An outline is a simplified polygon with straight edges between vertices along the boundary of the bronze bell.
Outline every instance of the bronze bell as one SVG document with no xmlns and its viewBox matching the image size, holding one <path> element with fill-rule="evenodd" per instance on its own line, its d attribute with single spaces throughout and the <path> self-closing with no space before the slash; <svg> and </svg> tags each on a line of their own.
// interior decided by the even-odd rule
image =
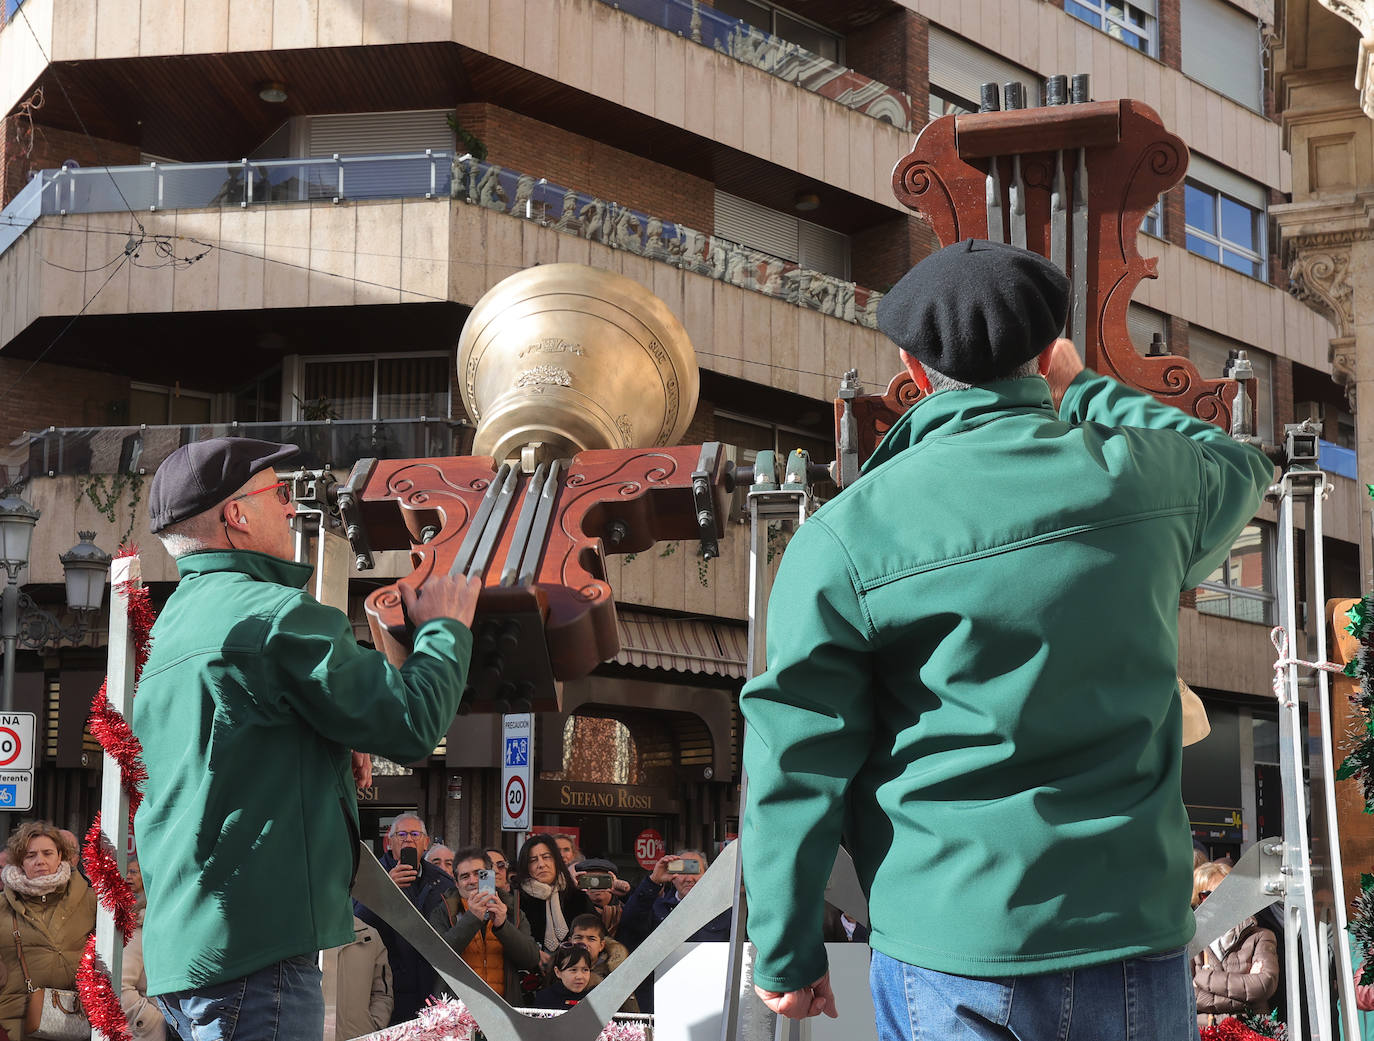
<svg viewBox="0 0 1374 1041">
<path fill-rule="evenodd" d="M 547 459 L 568 458 L 584 450 L 677 445 L 694 415 L 700 385 L 694 350 L 681 323 L 662 300 L 629 277 L 581 264 L 563 263 L 529 267 L 499 282 L 476 303 L 459 338 L 458 357 L 462 397 L 468 414 L 477 425 L 473 453 L 501 461 L 518 459 L 527 470 Z"/>
</svg>

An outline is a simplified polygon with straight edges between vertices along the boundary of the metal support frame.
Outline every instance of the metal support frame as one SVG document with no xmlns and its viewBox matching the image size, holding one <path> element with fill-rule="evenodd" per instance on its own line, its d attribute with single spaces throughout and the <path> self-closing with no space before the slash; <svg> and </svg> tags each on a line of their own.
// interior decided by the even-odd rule
<svg viewBox="0 0 1374 1041">
<path fill-rule="evenodd" d="M 1360 1038 L 1354 995 L 1354 971 L 1347 937 L 1346 904 L 1336 818 L 1329 682 L 1327 671 L 1314 666 L 1327 661 L 1322 504 L 1331 487 L 1317 466 L 1315 429 L 1306 423 L 1286 427 L 1287 469 L 1268 494 L 1277 504 L 1279 533 L 1278 560 L 1279 609 L 1275 693 L 1278 699 L 1280 772 L 1283 802 L 1283 838 L 1264 840 L 1251 849 L 1196 913 L 1197 930 L 1188 952 L 1194 955 L 1240 920 L 1282 900 L 1289 1037 L 1323 1041 L 1345 1038 Z M 1304 519 L 1304 591 L 1298 592 L 1298 512 Z M 1303 779 L 1304 744 L 1311 748 L 1308 784 Z M 1340 1024 L 1333 1021 L 1333 996 L 1338 1000 Z M 1307 708 L 1307 735 L 1301 717 Z"/>
<path fill-rule="evenodd" d="M 112 560 L 110 573 L 111 597 L 106 693 L 111 709 L 130 721 L 135 673 L 136 650 L 129 626 L 128 605 L 131 594 L 141 583 L 141 571 L 138 556 L 127 556 Z M 129 802 L 118 763 L 105 752 L 101 789 L 100 816 L 103 837 L 111 843 L 119 874 L 124 875 L 128 867 Z M 121 976 L 124 942 L 115 924 L 113 913 L 102 901 L 97 908 L 95 954 L 109 973 L 117 995 Z M 105 1035 L 96 1027 L 91 1037 L 103 1041 Z"/>
<path fill-rule="evenodd" d="M 754 460 L 753 479 L 747 493 L 750 528 L 749 559 L 748 642 L 747 678 L 752 678 L 766 669 L 765 639 L 768 604 L 773 575 L 768 558 L 769 531 L 774 524 L 795 530 L 806 518 L 811 503 L 807 453 L 796 451 L 788 456 L 785 474 L 774 451 L 760 451 Z M 799 1041 L 804 1031 L 802 1022 L 778 1020 L 776 1016 L 743 1016 L 753 981 L 745 979 L 744 962 L 747 911 L 742 882 L 743 816 L 748 797 L 748 773 L 742 766 L 739 800 L 741 821 L 740 833 L 734 844 L 740 853 L 735 859 L 731 927 L 727 965 L 726 999 L 721 1024 L 721 1041 L 740 1041 L 740 1027 L 747 1024 L 748 1041 L 766 1041 L 783 1029 L 789 1041 Z"/>
</svg>

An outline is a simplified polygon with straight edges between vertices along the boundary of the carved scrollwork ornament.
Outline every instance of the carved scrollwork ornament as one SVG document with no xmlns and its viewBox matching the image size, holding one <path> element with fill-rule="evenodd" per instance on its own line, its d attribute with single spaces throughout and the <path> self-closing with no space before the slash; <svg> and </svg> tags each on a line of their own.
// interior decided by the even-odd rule
<svg viewBox="0 0 1374 1041">
<path fill-rule="evenodd" d="M 1294 258 L 1289 271 L 1290 293 L 1296 298 L 1315 307 L 1326 314 L 1338 327 L 1343 338 L 1353 334 L 1354 325 L 1353 306 L 1353 288 L 1350 278 L 1350 246 L 1323 248 L 1299 245 L 1294 250 Z"/>
</svg>

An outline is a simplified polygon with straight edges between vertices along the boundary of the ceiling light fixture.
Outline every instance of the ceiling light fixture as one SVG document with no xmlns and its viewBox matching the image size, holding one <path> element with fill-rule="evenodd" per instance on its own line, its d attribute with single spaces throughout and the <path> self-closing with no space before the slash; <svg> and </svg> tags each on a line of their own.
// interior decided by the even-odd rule
<svg viewBox="0 0 1374 1041">
<path fill-rule="evenodd" d="M 795 197 L 794 204 L 794 209 L 800 212 L 806 212 L 813 211 L 819 208 L 820 204 L 820 199 L 818 195 L 814 193 L 806 192 L 808 193 L 800 193 Z"/>
<path fill-rule="evenodd" d="M 272 103 L 281 103 L 287 100 L 288 95 L 284 84 L 274 81 L 261 83 L 258 88 L 258 95 L 262 100 Z"/>
</svg>

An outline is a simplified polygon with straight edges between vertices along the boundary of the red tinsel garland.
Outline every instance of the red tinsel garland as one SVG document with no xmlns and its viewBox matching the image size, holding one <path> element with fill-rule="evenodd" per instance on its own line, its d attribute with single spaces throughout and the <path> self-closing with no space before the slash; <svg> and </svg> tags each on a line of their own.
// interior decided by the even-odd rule
<svg viewBox="0 0 1374 1041">
<path fill-rule="evenodd" d="M 101 831 L 101 820 L 98 814 L 86 834 L 82 860 L 87 876 L 101 904 L 110 910 L 126 945 L 136 925 L 136 895 L 128 881 L 118 870 L 116 851 Z M 119 767 L 121 783 L 129 799 L 129 826 L 141 801 L 147 773 L 141 761 L 141 747 L 126 720 L 112 709 L 107 696 L 108 677 L 93 700 L 88 728 Z M 96 954 L 94 933 L 89 938 L 75 978 L 81 1001 L 90 1023 L 112 1041 L 130 1041 L 128 1027 L 108 970 Z M 154 616 L 149 593 L 140 583 L 121 582 L 115 592 L 128 598 L 127 618 L 135 653 L 134 684 L 135 688 L 148 656 Z M 122 547 L 116 557 L 136 556 L 136 548 Z"/>
<path fill-rule="evenodd" d="M 1204 1027 L 1200 1031 L 1202 1041 L 1273 1041 L 1246 1026 L 1237 1018 L 1228 1016 L 1215 1025 Z"/>
</svg>

